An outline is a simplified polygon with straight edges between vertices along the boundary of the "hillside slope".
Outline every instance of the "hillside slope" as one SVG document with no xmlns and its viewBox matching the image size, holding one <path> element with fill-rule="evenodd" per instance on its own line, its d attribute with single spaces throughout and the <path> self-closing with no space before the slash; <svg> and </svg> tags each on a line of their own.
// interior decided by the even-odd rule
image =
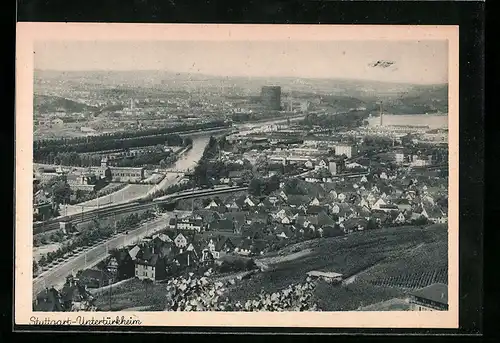
<svg viewBox="0 0 500 343">
<path fill-rule="evenodd" d="M 33 109 L 35 113 L 47 113 L 60 111 L 68 113 L 90 111 L 96 110 L 96 108 L 82 103 L 71 100 L 61 97 L 35 94 L 33 101 Z"/>
</svg>

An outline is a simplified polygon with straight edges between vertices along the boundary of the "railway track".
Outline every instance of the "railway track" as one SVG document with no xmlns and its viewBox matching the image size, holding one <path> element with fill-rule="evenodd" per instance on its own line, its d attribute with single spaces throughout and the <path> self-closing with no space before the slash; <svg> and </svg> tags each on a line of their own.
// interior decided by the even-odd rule
<svg viewBox="0 0 500 343">
<path fill-rule="evenodd" d="M 124 204 L 113 205 L 103 208 L 72 215 L 61 218 L 51 220 L 51 222 L 33 228 L 33 234 L 38 234 L 53 231 L 60 228 L 60 222 L 70 222 L 76 225 L 91 221 L 94 219 L 102 218 L 106 218 L 117 215 L 127 214 L 143 210 L 151 209 L 160 204 L 171 203 L 180 200 L 205 196 L 235 192 L 246 190 L 246 186 L 241 187 L 230 187 L 230 188 L 203 190 L 195 192 L 173 194 L 152 200 L 143 203 L 136 201 Z"/>
</svg>

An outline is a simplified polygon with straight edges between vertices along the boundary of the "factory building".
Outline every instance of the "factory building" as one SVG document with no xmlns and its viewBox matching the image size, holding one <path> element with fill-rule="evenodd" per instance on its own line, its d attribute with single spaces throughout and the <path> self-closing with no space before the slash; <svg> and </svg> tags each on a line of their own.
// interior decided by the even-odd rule
<svg viewBox="0 0 500 343">
<path fill-rule="evenodd" d="M 261 102 L 266 108 L 270 110 L 274 110 L 278 111 L 281 110 L 281 87 L 279 86 L 263 86 L 261 90 Z"/>
<path fill-rule="evenodd" d="M 136 182 L 140 181 L 144 179 L 144 168 L 121 167 L 109 166 L 108 164 L 108 160 L 105 156 L 101 161 L 100 175 L 102 178 L 106 177 L 106 171 L 109 170 L 111 174 L 111 181 L 116 182 Z"/>
</svg>

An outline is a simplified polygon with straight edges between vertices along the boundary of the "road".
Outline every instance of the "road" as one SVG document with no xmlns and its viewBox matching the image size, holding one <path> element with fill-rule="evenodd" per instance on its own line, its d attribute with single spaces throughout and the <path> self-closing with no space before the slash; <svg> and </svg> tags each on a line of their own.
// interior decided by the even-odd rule
<svg viewBox="0 0 500 343">
<path fill-rule="evenodd" d="M 126 234 L 121 234 L 114 237 L 109 240 L 89 249 L 53 268 L 43 273 L 33 280 L 33 297 L 45 288 L 53 286 L 57 288 L 63 286 L 67 277 L 71 272 L 75 273 L 79 270 L 87 268 L 95 265 L 106 257 L 109 250 L 125 246 L 136 242 L 148 235 L 165 228 L 172 214 L 167 212 L 161 217 L 141 226 L 141 227 Z"/>
</svg>

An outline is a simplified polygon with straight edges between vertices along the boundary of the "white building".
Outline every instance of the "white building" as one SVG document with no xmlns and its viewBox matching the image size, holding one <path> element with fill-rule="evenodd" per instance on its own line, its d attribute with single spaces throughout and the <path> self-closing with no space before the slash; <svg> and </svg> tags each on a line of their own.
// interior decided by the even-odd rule
<svg viewBox="0 0 500 343">
<path fill-rule="evenodd" d="M 352 156 L 352 146 L 348 145 L 335 145 L 335 154 L 338 156 L 345 155 L 349 158 L 353 157 Z"/>
<path fill-rule="evenodd" d="M 328 168 L 330 172 L 332 175 L 336 175 L 337 173 L 337 167 L 336 163 L 331 161 L 330 163 L 329 161 L 329 165 Z"/>
</svg>

